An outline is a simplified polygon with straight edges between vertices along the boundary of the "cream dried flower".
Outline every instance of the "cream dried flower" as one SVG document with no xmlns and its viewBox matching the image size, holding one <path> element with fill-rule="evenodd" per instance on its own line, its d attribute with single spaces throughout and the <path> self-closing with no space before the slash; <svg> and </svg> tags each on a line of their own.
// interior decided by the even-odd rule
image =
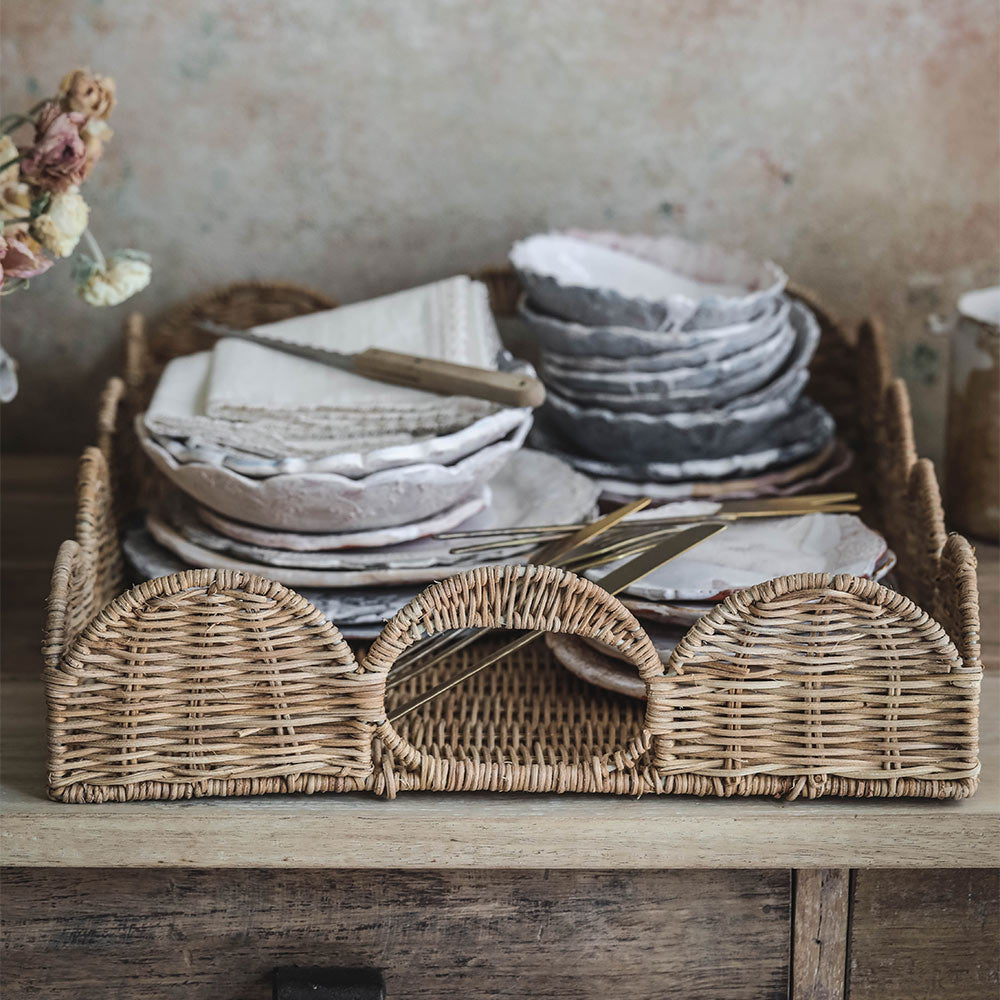
<svg viewBox="0 0 1000 1000">
<path fill-rule="evenodd" d="M 85 145 L 86 157 L 86 171 L 88 176 L 96 163 L 102 156 L 105 143 L 111 139 L 114 133 L 105 121 L 91 117 L 82 128 L 80 133 Z"/>
<path fill-rule="evenodd" d="M 19 179 L 19 164 L 10 162 L 19 158 L 19 151 L 9 135 L 3 135 L 0 139 L 0 167 L 4 164 L 11 164 L 0 171 L 0 190 L 17 183 Z"/>
<path fill-rule="evenodd" d="M 113 79 L 91 73 L 90 69 L 77 69 L 65 75 L 60 84 L 59 89 L 62 107 L 65 111 L 78 112 L 100 119 L 106 119 L 115 105 L 115 85 Z"/>
<path fill-rule="evenodd" d="M 88 224 L 89 208 L 76 187 L 53 195 L 44 213 L 36 217 L 31 224 L 31 232 L 45 248 L 58 257 L 68 257 L 74 250 Z"/>
<path fill-rule="evenodd" d="M 78 287 L 79 294 L 88 304 L 96 306 L 110 306 L 119 304 L 146 287 L 151 280 L 151 266 L 147 256 L 134 251 L 120 251 L 110 257 L 103 268 L 91 261 L 86 273 L 81 272 Z"/>
<path fill-rule="evenodd" d="M 32 194 L 28 183 L 18 182 L 4 186 L 0 191 L 0 219 L 5 227 L 13 220 L 22 220 L 28 217 L 31 210 Z"/>
</svg>

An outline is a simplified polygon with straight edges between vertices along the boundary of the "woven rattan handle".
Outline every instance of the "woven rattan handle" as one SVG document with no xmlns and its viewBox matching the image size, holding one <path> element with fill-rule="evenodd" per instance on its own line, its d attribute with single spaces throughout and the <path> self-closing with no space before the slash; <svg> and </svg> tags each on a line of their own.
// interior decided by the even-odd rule
<svg viewBox="0 0 1000 1000">
<path fill-rule="evenodd" d="M 388 672 L 401 654 L 422 636 L 465 628 L 536 630 L 575 634 L 591 638 L 614 647 L 636 667 L 643 680 L 662 672 L 662 665 L 651 641 L 631 613 L 617 599 L 592 582 L 567 571 L 550 566 L 532 565 L 476 568 L 431 585 L 391 618 L 369 651 L 364 664 L 367 670 Z"/>
</svg>

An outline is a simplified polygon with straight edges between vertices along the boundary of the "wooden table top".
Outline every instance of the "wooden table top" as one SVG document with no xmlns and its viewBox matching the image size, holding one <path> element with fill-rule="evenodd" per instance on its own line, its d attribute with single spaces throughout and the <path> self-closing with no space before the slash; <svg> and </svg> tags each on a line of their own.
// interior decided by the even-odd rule
<svg viewBox="0 0 1000 1000">
<path fill-rule="evenodd" d="M 1000 680 L 996 613 L 985 614 L 984 656 L 989 668 L 982 696 L 982 784 L 975 797 L 958 803 L 909 800 L 832 800 L 785 802 L 755 799 L 727 800 L 648 796 L 640 800 L 604 796 L 456 795 L 405 793 L 391 803 L 366 795 L 289 796 L 101 805 L 66 805 L 46 799 L 44 705 L 38 648 L 44 599 L 55 549 L 71 530 L 73 460 L 37 457 L 4 459 L 3 556 L 3 690 L 0 775 L 0 838 L 3 864 L 21 866 L 94 867 L 487 868 L 689 868 L 1000 867 Z M 995 609 L 1000 592 L 997 549 L 980 547 L 983 607 Z"/>
</svg>

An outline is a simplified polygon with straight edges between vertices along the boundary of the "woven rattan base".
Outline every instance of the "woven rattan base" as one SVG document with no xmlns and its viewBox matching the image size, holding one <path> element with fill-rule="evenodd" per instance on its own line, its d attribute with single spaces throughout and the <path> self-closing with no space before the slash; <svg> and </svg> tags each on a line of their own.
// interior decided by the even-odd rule
<svg viewBox="0 0 1000 1000">
<path fill-rule="evenodd" d="M 595 585 L 549 567 L 480 570 L 434 585 L 398 613 L 365 653 L 351 650 L 334 627 L 297 594 L 268 580 L 232 571 L 194 570 L 124 590 L 118 515 L 153 498 L 161 487 L 131 437 L 132 415 L 142 409 L 165 359 L 201 346 L 189 327 L 194 311 L 241 326 L 332 305 L 325 297 L 292 286 L 249 284 L 210 294 L 174 310 L 150 336 L 137 315 L 127 322 L 125 378 L 112 380 L 102 397 L 97 444 L 82 458 L 76 538 L 62 546 L 55 569 L 44 648 L 49 709 L 50 795 L 63 801 L 93 802 L 202 796 L 368 791 L 390 798 L 407 790 L 656 794 L 961 798 L 974 792 L 978 779 L 978 606 L 973 551 L 962 537 L 946 535 L 933 468 L 915 457 L 905 386 L 891 380 L 882 336 L 870 323 L 852 340 L 820 309 L 824 337 L 814 367 L 814 394 L 829 407 L 861 459 L 860 492 L 899 557 L 900 594 L 858 577 L 787 577 L 733 595 L 691 629 L 665 667 L 632 614 Z M 399 655 L 420 636 L 467 626 L 571 632 L 617 646 L 647 685 L 645 703 L 593 688 L 564 671 L 538 642 L 391 726 L 387 711 L 491 649 L 490 638 L 386 694 L 385 681 Z M 487 274 L 497 312 L 510 311 L 515 287 L 507 271 Z"/>
</svg>

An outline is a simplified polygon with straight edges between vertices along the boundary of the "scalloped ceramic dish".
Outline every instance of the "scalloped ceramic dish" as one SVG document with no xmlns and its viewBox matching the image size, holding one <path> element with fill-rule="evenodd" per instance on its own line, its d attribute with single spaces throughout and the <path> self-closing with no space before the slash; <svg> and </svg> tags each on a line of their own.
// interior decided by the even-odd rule
<svg viewBox="0 0 1000 1000">
<path fill-rule="evenodd" d="M 197 516 L 207 528 L 234 541 L 253 546 L 297 552 L 318 552 L 378 548 L 410 542 L 456 528 L 484 510 L 492 500 L 491 488 L 487 485 L 451 508 L 422 520 L 395 526 L 334 534 L 285 531 L 273 531 L 227 518 L 204 506 L 196 505 Z"/>
<path fill-rule="evenodd" d="M 255 550 L 253 554 L 264 554 L 287 563 L 287 556 L 295 557 L 296 565 L 277 565 L 244 555 L 237 556 L 213 550 L 203 543 L 221 538 L 201 532 L 192 540 L 155 513 L 147 516 L 147 526 L 154 539 L 191 566 L 234 569 L 255 573 L 293 587 L 361 587 L 405 584 L 436 580 L 490 561 L 482 558 L 470 563 L 449 552 L 458 545 L 453 540 L 427 539 L 379 550 L 351 550 L 339 553 L 306 554 L 305 560 L 318 555 L 313 566 L 303 567 L 302 553 L 284 553 L 279 550 Z M 542 523 L 574 523 L 590 516 L 597 500 L 597 490 L 587 478 L 573 472 L 561 461 L 545 453 L 521 450 L 492 485 L 494 514 L 489 509 L 471 520 L 474 526 L 497 527 L 502 516 L 504 527 L 527 526 Z M 221 541 L 232 553 L 238 544 L 222 537 Z M 511 562 L 510 556 L 501 556 L 496 562 Z M 315 564 L 322 558 L 323 568 Z"/>
<path fill-rule="evenodd" d="M 647 331 L 615 326 L 589 326 L 549 315 L 534 308 L 525 293 L 518 302 L 518 315 L 536 336 L 543 353 L 557 363 L 578 369 L 609 370 L 661 371 L 681 367 L 695 367 L 720 361 L 734 354 L 748 350 L 773 336 L 788 320 L 789 301 L 780 296 L 766 303 L 754 317 L 744 322 L 697 331 L 666 330 L 662 331 Z"/>
<path fill-rule="evenodd" d="M 528 427 L 522 424 L 504 438 L 449 465 L 424 463 L 382 470 L 356 480 L 331 473 L 302 473 L 282 474 L 260 479 L 247 478 L 227 468 L 201 463 L 179 464 L 167 451 L 149 438 L 139 416 L 136 421 L 136 431 L 142 446 L 158 469 L 180 489 L 207 507 L 230 517 L 272 529 L 319 532 L 345 532 L 393 526 L 425 518 L 454 506 L 492 480 L 522 445 Z"/>
<path fill-rule="evenodd" d="M 644 330 L 661 330 L 671 327 L 701 329 L 743 322 L 758 314 L 765 304 L 783 292 L 787 279 L 783 271 L 771 262 L 759 262 L 742 253 L 671 237 L 637 238 L 616 234 L 577 232 L 539 234 L 514 243 L 509 258 L 529 296 L 543 311 L 589 325 L 619 325 Z"/>
<path fill-rule="evenodd" d="M 190 439 L 173 438 L 150 433 L 150 437 L 170 454 L 180 464 L 200 463 L 222 467 L 251 478 L 264 478 L 277 475 L 306 473 L 335 474 L 357 479 L 382 470 L 424 463 L 447 465 L 504 438 L 519 427 L 532 424 L 532 410 L 520 408 L 506 408 L 481 418 L 458 431 L 405 444 L 392 445 L 368 451 L 350 451 L 319 458 L 294 457 L 276 458 L 255 455 L 234 447 L 225 447 Z"/>
<path fill-rule="evenodd" d="M 463 543 L 452 540 L 428 537 L 376 547 L 317 551 L 301 551 L 263 546 L 235 540 L 214 530 L 199 518 L 191 503 L 181 495 L 174 494 L 171 502 L 165 504 L 160 519 L 191 543 L 220 554 L 271 567 L 324 570 L 352 570 L 442 567 L 468 561 L 468 557 L 451 551 Z M 589 514 L 596 503 L 597 491 L 587 478 L 568 469 L 556 459 L 538 452 L 522 451 L 492 480 L 490 504 L 467 519 L 464 526 L 470 531 L 569 522 Z M 483 559 L 490 559 L 489 553 L 482 553 Z"/>
</svg>

